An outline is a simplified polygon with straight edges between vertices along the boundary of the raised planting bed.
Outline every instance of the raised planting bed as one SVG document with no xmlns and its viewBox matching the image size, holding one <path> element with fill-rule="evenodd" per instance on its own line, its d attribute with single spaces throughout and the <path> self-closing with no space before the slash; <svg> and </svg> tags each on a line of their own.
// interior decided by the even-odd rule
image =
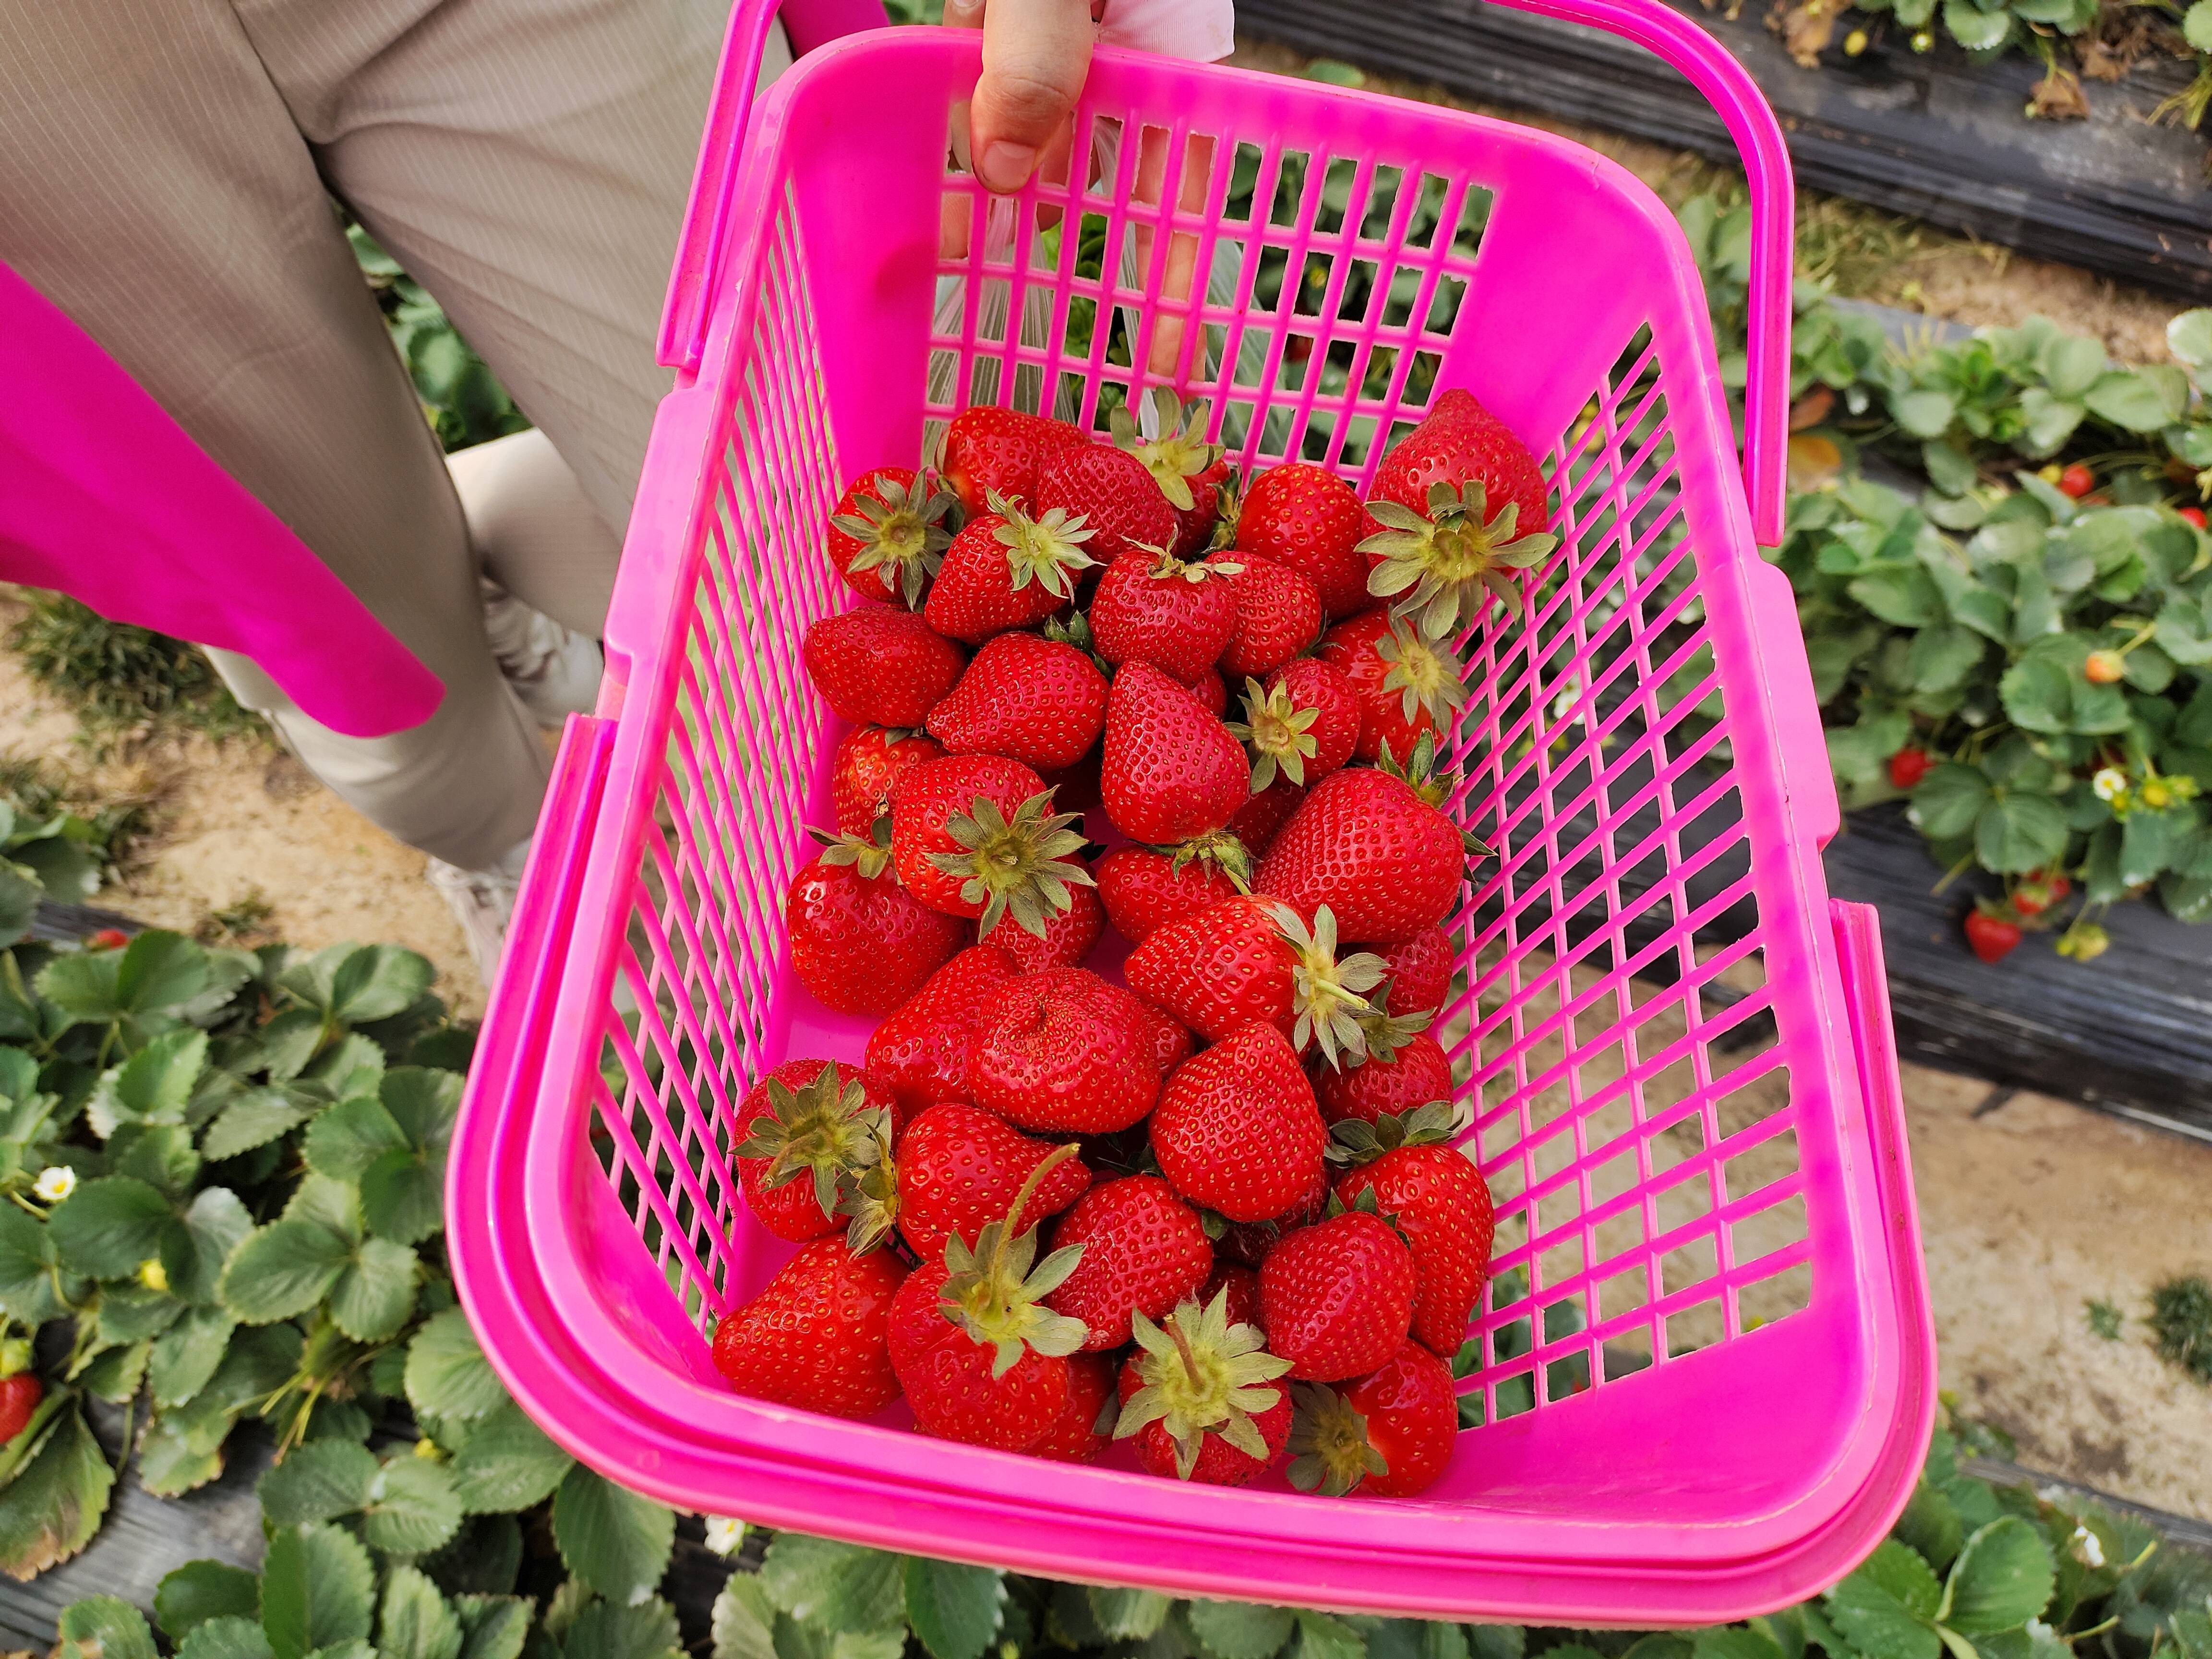
<svg viewBox="0 0 2212 1659">
<path fill-rule="evenodd" d="M 1749 70 L 1782 119 L 1800 183 L 2197 302 L 2212 295 L 2212 190 L 2207 189 L 2205 138 L 2184 128 L 2147 125 L 2153 109 L 2188 84 L 2192 69 L 2175 60 L 2145 61 L 2118 84 L 2091 84 L 2086 121 L 2026 120 L 2022 112 L 2043 67 L 2018 54 L 1981 66 L 1946 40 L 1924 54 L 1910 50 L 1907 31 L 1884 19 L 1857 58 L 1832 48 L 1818 70 L 1800 68 L 1766 25 L 1764 4 L 1730 12 L 1669 0 L 1711 31 Z M 1568 23 L 1463 0 L 1243 0 L 1238 24 L 1251 34 L 1397 77 L 1437 82 L 1465 97 L 1544 112 L 1729 161 L 1735 153 L 1717 116 L 1684 79 L 1638 46 Z"/>
</svg>

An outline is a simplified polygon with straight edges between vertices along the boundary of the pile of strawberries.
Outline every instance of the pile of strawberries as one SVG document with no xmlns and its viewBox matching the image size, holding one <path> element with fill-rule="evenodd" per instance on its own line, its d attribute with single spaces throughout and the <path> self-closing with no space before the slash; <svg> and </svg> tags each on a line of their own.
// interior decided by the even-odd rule
<svg viewBox="0 0 2212 1659">
<path fill-rule="evenodd" d="M 1450 1366 L 1485 1284 L 1493 1229 L 1487 1186 L 1452 1141 L 1463 1127 L 1449 1058 L 1431 1034 L 1455 964 L 1449 929 L 1474 845 L 1445 813 L 1436 754 L 1466 693 L 1452 641 L 1555 545 L 1534 458 L 1465 392 L 1448 393 L 1384 460 L 1366 501 L 1327 470 L 1294 462 L 1259 473 L 1241 493 L 1196 413 L 1102 444 L 1073 426 L 998 408 L 972 408 L 950 424 L 940 479 L 887 466 L 854 480 L 827 526 L 826 555 L 866 603 L 812 627 L 802 651 L 814 688 L 850 726 L 833 761 L 836 833 L 790 884 L 786 917 L 795 975 L 830 1011 L 879 1018 L 860 1066 L 816 1058 L 780 1065 L 744 1098 L 736 1162 L 747 1205 L 799 1254 L 715 1331 L 715 1362 L 739 1392 L 844 1417 L 872 1417 L 902 1395 L 923 1432 L 1056 1459 L 1090 1461 L 1121 1437 L 1151 1473 L 1241 1486 L 1289 1455 L 1300 1489 L 1410 1496 L 1443 1474 L 1459 1420 Z"/>
</svg>

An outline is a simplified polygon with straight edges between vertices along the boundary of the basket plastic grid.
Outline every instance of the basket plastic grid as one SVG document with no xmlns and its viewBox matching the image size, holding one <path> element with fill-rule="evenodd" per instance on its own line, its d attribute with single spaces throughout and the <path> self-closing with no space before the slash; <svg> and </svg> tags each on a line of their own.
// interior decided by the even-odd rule
<svg viewBox="0 0 2212 1659">
<path fill-rule="evenodd" d="M 673 1502 L 900 1547 L 1195 1593 L 1582 1622 L 1723 1619 L 1807 1594 L 1875 1541 L 1909 1491 L 1933 1401 L 1927 1323 L 1872 926 L 1825 900 L 1816 853 L 1836 815 L 1787 586 L 1754 550 L 1694 270 L 1665 210 L 1625 173 L 1563 141 L 1499 123 L 1222 70 L 1102 53 L 1078 121 L 1105 169 L 994 204 L 942 161 L 945 108 L 974 79 L 972 44 L 896 30 L 817 52 L 770 96 L 726 203 L 736 248 L 702 263 L 699 367 L 662 410 L 609 631 L 611 694 L 568 738 L 453 1156 L 455 1272 L 492 1360 L 536 1418 L 580 1457 Z M 1499 1248 L 1466 1388 L 1481 1408 L 1446 1480 L 1423 1499 L 1384 1504 L 1185 1488 L 1113 1468 L 1068 1469 L 738 1399 L 712 1373 L 702 1334 L 789 1253 L 750 1223 L 728 1158 L 747 1081 L 789 1054 L 857 1056 L 870 1024 L 832 1017 L 785 980 L 780 899 L 824 806 L 836 723 L 806 687 L 797 650 L 805 626 L 849 601 L 818 550 L 818 528 L 849 472 L 906 453 L 969 401 L 1054 402 L 1086 422 L 1160 384 L 1206 400 L 1246 464 L 1302 453 L 1363 484 L 1386 439 L 1451 384 L 1467 384 L 1549 451 L 1561 548 L 1533 580 L 1525 617 L 1495 611 L 1462 640 L 1472 695 L 1453 737 L 1454 813 L 1498 854 L 1474 866 L 1461 985 L 1439 1024 L 1476 1112 L 1468 1145 L 1498 1196 Z M 876 198 L 928 207 L 867 221 L 837 189 L 867 175 Z M 937 252 L 939 193 L 982 231 Z M 1605 246 L 1609 282 L 1563 262 Z"/>
</svg>

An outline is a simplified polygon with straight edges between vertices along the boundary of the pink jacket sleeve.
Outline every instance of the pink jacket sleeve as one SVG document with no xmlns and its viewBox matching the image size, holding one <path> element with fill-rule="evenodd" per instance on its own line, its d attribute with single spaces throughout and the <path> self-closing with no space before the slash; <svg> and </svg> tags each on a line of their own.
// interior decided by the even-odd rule
<svg viewBox="0 0 2212 1659">
<path fill-rule="evenodd" d="M 1228 56 L 1234 47 L 1234 0 L 1109 0 L 1097 27 L 1102 44 L 1141 50 L 1193 61 L 1212 62 Z"/>
</svg>

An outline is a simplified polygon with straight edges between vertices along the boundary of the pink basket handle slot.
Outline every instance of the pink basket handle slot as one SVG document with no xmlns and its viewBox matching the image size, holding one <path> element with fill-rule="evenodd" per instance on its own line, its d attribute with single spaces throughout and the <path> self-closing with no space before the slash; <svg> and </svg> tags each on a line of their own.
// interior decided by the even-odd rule
<svg viewBox="0 0 2212 1659">
<path fill-rule="evenodd" d="M 658 343 L 658 362 L 687 374 L 696 370 L 703 353 L 710 307 L 707 279 L 720 261 L 742 148 L 769 26 L 781 14 L 794 58 L 846 34 L 886 26 L 887 19 L 879 0 L 738 0 L 733 9 L 702 137 L 691 193 L 677 250 Z"/>
<path fill-rule="evenodd" d="M 1784 518 L 1793 280 L 1794 192 L 1792 166 L 1781 131 L 1765 99 L 1743 66 L 1704 28 L 1658 0 L 1494 0 L 1495 4 L 1583 24 L 1634 41 L 1680 71 L 1712 105 L 1731 136 L 1745 167 L 1753 213 L 1747 313 L 1748 341 L 1743 469 L 1755 540 L 1763 547 L 1780 544 Z"/>
</svg>

